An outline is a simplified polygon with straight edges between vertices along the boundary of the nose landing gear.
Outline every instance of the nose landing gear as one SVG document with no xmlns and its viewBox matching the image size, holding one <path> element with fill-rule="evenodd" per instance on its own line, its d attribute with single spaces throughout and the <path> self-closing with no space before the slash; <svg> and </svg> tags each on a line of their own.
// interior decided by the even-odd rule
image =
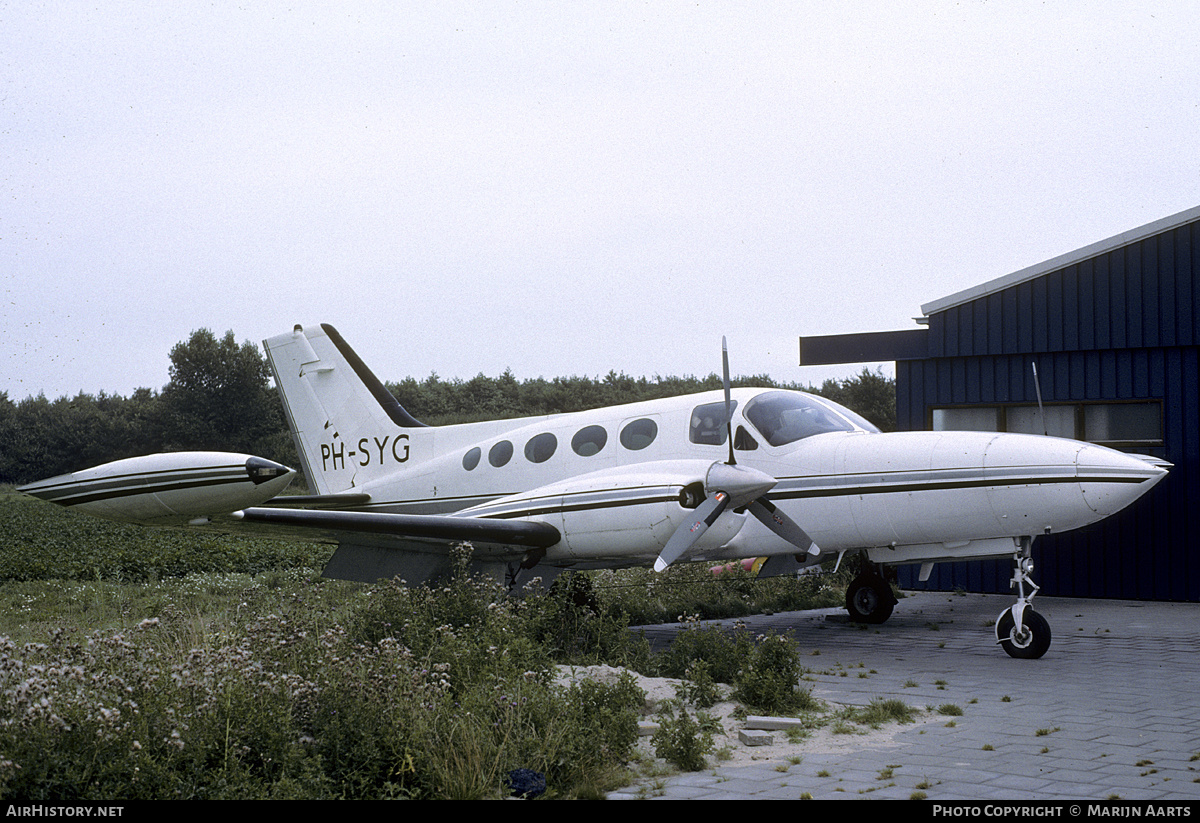
<svg viewBox="0 0 1200 823">
<path fill-rule="evenodd" d="M 1031 608 L 1031 602 L 1039 588 L 1032 580 L 1033 563 L 1031 555 L 1032 538 L 1023 536 L 1020 540 L 1020 547 L 1014 554 L 1014 570 L 1010 586 L 1018 588 L 1018 599 L 1014 605 L 1000 614 L 995 627 L 997 641 L 1011 657 L 1023 659 L 1037 659 L 1044 655 L 1051 643 L 1051 633 L 1048 621 Z M 1031 590 L 1026 594 L 1027 584 Z"/>
</svg>

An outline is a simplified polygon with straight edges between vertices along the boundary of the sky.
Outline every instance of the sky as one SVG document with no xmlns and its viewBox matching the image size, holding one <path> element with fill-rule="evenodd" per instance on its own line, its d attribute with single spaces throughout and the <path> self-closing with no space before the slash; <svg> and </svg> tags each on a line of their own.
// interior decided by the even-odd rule
<svg viewBox="0 0 1200 823">
<path fill-rule="evenodd" d="M 922 304 L 1200 205 L 1200 2 L 1176 2 L 551 2 L 0 2 L 0 391 L 13 398 L 159 390 L 169 381 L 169 350 L 200 327 L 255 343 L 303 324 L 332 323 L 382 380 L 495 376 L 706 375 L 720 370 L 720 337 L 728 337 L 732 372 L 814 384 L 862 369 L 799 367 L 798 337 L 911 328 Z"/>
</svg>

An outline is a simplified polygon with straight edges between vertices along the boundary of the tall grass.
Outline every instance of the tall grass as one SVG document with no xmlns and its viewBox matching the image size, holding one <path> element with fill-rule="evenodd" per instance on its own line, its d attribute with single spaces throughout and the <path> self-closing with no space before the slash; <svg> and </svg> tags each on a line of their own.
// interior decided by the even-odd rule
<svg viewBox="0 0 1200 823">
<path fill-rule="evenodd" d="M 629 679 L 614 685 L 553 686 L 551 657 L 523 633 L 513 610 L 487 596 L 486 586 L 463 582 L 438 589 L 363 587 L 352 595 L 353 607 L 331 607 L 318 592 L 325 584 L 314 580 L 308 590 L 253 594 L 244 602 L 250 619 L 197 631 L 188 612 L 169 609 L 127 631 L 95 632 L 81 640 L 56 631 L 43 643 L 0 641 L 0 797 L 45 801 L 156 798 L 503 797 L 507 772 L 523 767 L 542 772 L 554 796 L 591 796 L 623 783 L 643 697 Z"/>
<path fill-rule="evenodd" d="M 245 536 L 240 537 L 199 530 L 159 529 L 123 524 L 90 517 L 16 493 L 9 487 L 0 489 L 0 575 L 5 580 L 40 580 L 49 579 L 150 581 L 200 572 L 255 574 L 272 570 L 321 567 L 332 554 L 334 546 L 317 543 L 289 542 Z"/>
<path fill-rule="evenodd" d="M 779 694 L 786 691 L 763 672 L 784 666 L 783 681 L 799 681 L 794 659 L 775 648 L 773 664 L 742 636 L 711 642 L 683 640 L 679 650 L 654 654 L 630 625 L 660 615 L 696 615 L 711 603 L 724 612 L 757 609 L 756 591 L 773 605 L 802 602 L 802 593 L 732 575 L 719 586 L 708 571 L 681 569 L 669 578 L 642 579 L 636 573 L 564 576 L 555 588 L 515 601 L 490 582 L 459 574 L 442 586 L 409 588 L 388 582 L 372 586 L 320 579 L 317 573 L 323 549 L 280 549 L 278 566 L 271 567 L 256 544 L 209 549 L 192 543 L 190 564 L 171 533 L 64 521 L 56 508 L 0 497 L 0 678 L 0 798 L 45 801 L 163 798 L 481 798 L 506 796 L 509 772 L 529 768 L 546 776 L 547 797 L 596 797 L 626 783 L 644 696 L 630 676 L 613 683 L 556 684 L 555 664 L 604 662 L 648 673 L 683 672 L 702 647 L 722 650 L 707 668 L 728 683 L 753 670 Z M 824 597 L 817 584 L 792 580 L 790 586 Z"/>
</svg>

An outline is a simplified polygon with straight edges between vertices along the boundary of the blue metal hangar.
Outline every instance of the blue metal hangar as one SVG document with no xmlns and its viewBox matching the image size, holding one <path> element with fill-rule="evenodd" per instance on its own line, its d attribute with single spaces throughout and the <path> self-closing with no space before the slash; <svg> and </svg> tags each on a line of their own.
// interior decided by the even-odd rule
<svg viewBox="0 0 1200 823">
<path fill-rule="evenodd" d="M 1065 436 L 1164 459 L 1175 465 L 1168 477 L 1130 508 L 1089 528 L 1035 538 L 1036 578 L 1043 594 L 1095 598 L 1200 601 L 1200 360 L 1200 206 L 922 306 L 921 327 L 912 330 L 801 338 L 800 365 L 896 361 L 897 427 L 902 430 L 995 430 Z M 939 564 L 925 583 L 907 566 L 898 570 L 903 588 L 1008 593 L 1012 563 L 999 561 Z"/>
</svg>

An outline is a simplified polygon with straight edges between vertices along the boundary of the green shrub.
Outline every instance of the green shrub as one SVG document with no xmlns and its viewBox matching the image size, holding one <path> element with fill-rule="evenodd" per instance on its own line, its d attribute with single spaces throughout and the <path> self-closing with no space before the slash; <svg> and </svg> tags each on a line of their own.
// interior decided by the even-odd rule
<svg viewBox="0 0 1200 823">
<path fill-rule="evenodd" d="M 254 574 L 268 570 L 296 568 L 322 568 L 333 549 L 328 545 L 225 535 L 198 529 L 154 529 L 108 521 L 82 514 L 17 493 L 0 491 L 0 580 L 43 580 L 47 579 L 149 581 L 199 572 L 238 572 Z"/>
<path fill-rule="evenodd" d="M 734 697 L 748 708 L 758 712 L 773 714 L 784 714 L 817 708 L 819 704 L 811 695 L 810 690 L 800 688 L 800 678 L 803 673 L 799 652 L 794 642 L 788 637 L 773 634 L 765 637 L 755 646 L 736 680 Z"/>
<path fill-rule="evenodd" d="M 759 578 L 756 573 L 736 566 L 714 574 L 709 563 L 680 563 L 672 566 L 662 573 L 640 568 L 592 572 L 599 601 L 626 613 L 631 626 L 678 622 L 685 619 L 723 619 L 740 617 L 752 614 L 838 606 L 844 601 L 845 572 L 836 575 L 814 575 Z"/>
<path fill-rule="evenodd" d="M 224 544 L 209 536 L 127 528 L 73 515 L 40 502 L 0 495 L 0 523 L 10 535 L 0 548 L 0 568 L 12 572 L 0 590 L 0 634 L 40 641 L 27 643 L 0 638 L 0 796 L 59 801 L 122 798 L 465 798 L 505 796 L 507 772 L 523 767 L 543 773 L 550 797 L 600 797 L 607 788 L 625 785 L 644 696 L 628 675 L 614 684 L 554 685 L 554 663 L 609 663 L 649 674 L 686 678 L 680 696 L 702 708 L 721 682 L 736 685 L 743 700 L 760 712 L 803 704 L 797 656 L 742 632 L 713 627 L 683 630 L 670 649 L 653 655 L 644 637 L 630 630 L 631 614 L 651 602 L 673 621 L 710 597 L 720 610 L 753 609 L 771 594 L 824 585 L 809 581 L 760 582 L 737 574 L 717 578 L 697 564 L 668 581 L 649 574 L 630 588 L 609 587 L 607 574 L 563 575 L 561 585 L 516 601 L 491 580 L 467 575 L 471 556 L 467 546 L 456 552 L 455 575 L 440 585 L 408 588 L 396 582 L 370 586 L 313 579 L 321 558 L 267 540 Z M 704 714 L 681 711 L 670 718 L 663 749 L 685 763 L 690 750 L 708 751 L 712 731 Z"/>
<path fill-rule="evenodd" d="M 659 728 L 655 733 L 652 740 L 656 756 L 665 760 L 685 771 L 697 771 L 706 767 L 705 756 L 713 750 L 713 737 L 711 729 L 706 727 L 707 717 L 698 722 L 685 708 L 667 705 L 659 719 Z"/>
<path fill-rule="evenodd" d="M 643 671 L 650 665 L 650 647 L 644 637 L 631 633 L 628 615 L 620 608 L 604 603 L 596 594 L 591 575 L 568 572 L 557 578 L 550 588 L 533 592 L 510 603 L 521 619 L 522 631 L 533 641 L 543 647 L 556 662 L 564 664 L 585 665 L 602 662 Z"/>
<path fill-rule="evenodd" d="M 601 777 L 618 778 L 617 769 L 629 760 L 638 736 L 638 723 L 646 696 L 630 673 L 624 673 L 615 684 L 606 684 L 585 680 L 571 687 L 564 697 L 566 720 L 561 726 L 561 740 L 555 756 L 547 766 L 548 780 L 555 779 L 564 785 L 586 786 L 591 782 L 601 783 Z"/>
<path fill-rule="evenodd" d="M 731 684 L 735 683 L 745 663 L 753 655 L 754 643 L 748 633 L 741 630 L 731 632 L 726 628 L 711 626 L 694 626 L 678 633 L 669 648 L 655 655 L 652 674 L 664 677 L 685 678 L 689 667 L 698 660 L 706 664 L 710 676 L 715 682 Z"/>
<path fill-rule="evenodd" d="M 719 701 L 720 694 L 716 684 L 709 673 L 709 664 L 704 660 L 695 660 L 689 666 L 685 674 L 685 678 L 677 688 L 677 694 L 681 700 L 702 709 L 711 707 Z"/>
</svg>

